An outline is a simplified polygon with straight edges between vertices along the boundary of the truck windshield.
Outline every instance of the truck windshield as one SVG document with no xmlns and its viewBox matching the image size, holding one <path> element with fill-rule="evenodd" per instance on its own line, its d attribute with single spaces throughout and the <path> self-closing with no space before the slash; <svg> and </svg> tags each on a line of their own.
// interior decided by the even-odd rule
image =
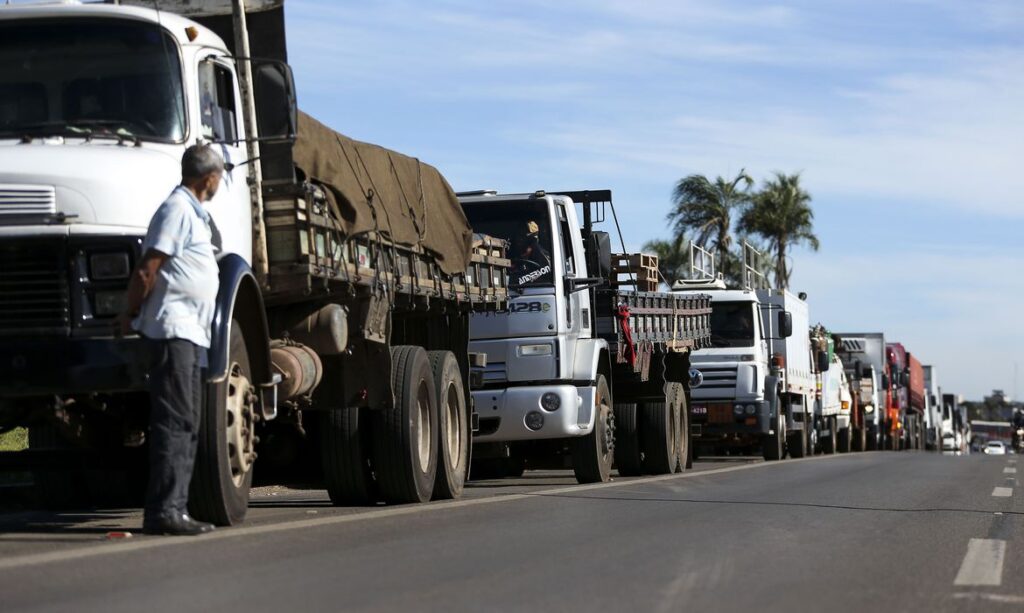
<svg viewBox="0 0 1024 613">
<path fill-rule="evenodd" d="M 121 20 L 66 20 L 38 19 L 0 21 L 0 136 L 95 136 L 104 134 L 132 138 L 172 142 L 180 141 L 184 136 L 185 118 L 180 64 L 176 43 L 157 25 Z"/>
<path fill-rule="evenodd" d="M 755 335 L 753 304 L 749 302 L 713 302 L 711 317 L 711 342 L 713 347 L 753 347 Z"/>
<path fill-rule="evenodd" d="M 552 234 L 546 200 L 529 200 L 520 202 L 464 203 L 463 208 L 474 232 L 485 234 L 508 241 L 510 245 L 509 256 L 513 265 L 509 283 L 520 288 L 553 285 L 553 269 L 551 257 Z"/>
</svg>

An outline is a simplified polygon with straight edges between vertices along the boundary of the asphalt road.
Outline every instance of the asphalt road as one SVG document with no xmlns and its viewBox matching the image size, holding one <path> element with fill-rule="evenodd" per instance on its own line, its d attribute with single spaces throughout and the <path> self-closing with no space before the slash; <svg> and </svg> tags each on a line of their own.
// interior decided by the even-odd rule
<svg viewBox="0 0 1024 613">
<path fill-rule="evenodd" d="M 568 473 L 527 473 L 522 479 L 476 484 L 463 501 L 416 506 L 334 509 L 320 490 L 263 489 L 257 492 L 247 525 L 197 539 L 144 536 L 110 541 L 108 531 L 138 528 L 139 516 L 130 511 L 51 515 L 28 511 L 0 515 L 0 611 L 277 610 L 316 611 L 479 610 L 696 611 L 959 611 L 1024 610 L 1024 541 L 1016 456 L 963 456 L 877 452 L 771 463 L 739 460 L 699 462 L 694 471 L 674 476 L 619 480 L 599 486 L 575 486 Z"/>
</svg>

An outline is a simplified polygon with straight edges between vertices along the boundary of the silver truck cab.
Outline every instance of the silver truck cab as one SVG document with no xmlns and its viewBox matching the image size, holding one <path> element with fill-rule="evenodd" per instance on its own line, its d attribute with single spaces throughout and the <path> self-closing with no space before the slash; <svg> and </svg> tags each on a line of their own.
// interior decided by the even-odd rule
<svg viewBox="0 0 1024 613">
<path fill-rule="evenodd" d="M 488 191 L 460 195 L 460 202 L 474 230 L 509 241 L 511 262 L 509 311 L 472 315 L 470 350 L 488 355 L 483 375 L 483 388 L 473 392 L 474 407 L 479 417 L 479 429 L 474 438 L 476 442 L 497 442 L 578 437 L 590 433 L 594 426 L 594 384 L 601 350 L 607 351 L 607 342 L 594 336 L 590 292 L 572 290 L 572 279 L 586 279 L 588 272 L 576 207 L 569 197 L 543 193 L 499 195 Z"/>
</svg>

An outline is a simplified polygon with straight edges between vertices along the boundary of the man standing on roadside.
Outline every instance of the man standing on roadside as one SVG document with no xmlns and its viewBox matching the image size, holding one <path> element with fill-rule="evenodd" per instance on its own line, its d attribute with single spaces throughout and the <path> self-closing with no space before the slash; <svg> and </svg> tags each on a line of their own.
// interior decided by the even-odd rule
<svg viewBox="0 0 1024 613">
<path fill-rule="evenodd" d="M 129 283 L 126 312 L 118 318 L 118 333 L 125 334 L 135 330 L 148 340 L 151 352 L 150 379 L 149 457 L 150 469 L 142 531 L 147 534 L 197 535 L 212 531 L 213 525 L 194 520 L 187 513 L 188 492 L 197 448 L 203 385 L 201 371 L 206 365 L 206 352 L 210 344 L 210 331 L 219 284 L 218 268 L 214 253 L 219 238 L 211 217 L 201 204 L 213 198 L 219 186 L 224 169 L 222 157 L 208 145 L 195 145 L 186 150 L 182 159 L 182 181 L 159 208 L 151 220 L 142 248 L 143 255 Z"/>
</svg>

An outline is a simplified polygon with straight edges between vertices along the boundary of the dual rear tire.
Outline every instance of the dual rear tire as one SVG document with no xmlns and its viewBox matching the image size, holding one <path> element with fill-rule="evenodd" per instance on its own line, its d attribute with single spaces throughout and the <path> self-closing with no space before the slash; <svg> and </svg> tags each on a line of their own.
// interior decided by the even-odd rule
<svg viewBox="0 0 1024 613">
<path fill-rule="evenodd" d="M 461 495 L 466 479 L 470 440 L 467 405 L 461 372 L 454 355 L 447 351 L 427 351 L 417 346 L 397 346 L 392 348 L 392 384 L 395 400 L 392 406 L 379 410 L 340 408 L 327 411 L 322 422 L 321 453 L 325 483 L 332 501 L 338 505 L 371 504 L 379 500 L 395 504 L 425 502 L 431 499 L 455 498 Z"/>
</svg>

